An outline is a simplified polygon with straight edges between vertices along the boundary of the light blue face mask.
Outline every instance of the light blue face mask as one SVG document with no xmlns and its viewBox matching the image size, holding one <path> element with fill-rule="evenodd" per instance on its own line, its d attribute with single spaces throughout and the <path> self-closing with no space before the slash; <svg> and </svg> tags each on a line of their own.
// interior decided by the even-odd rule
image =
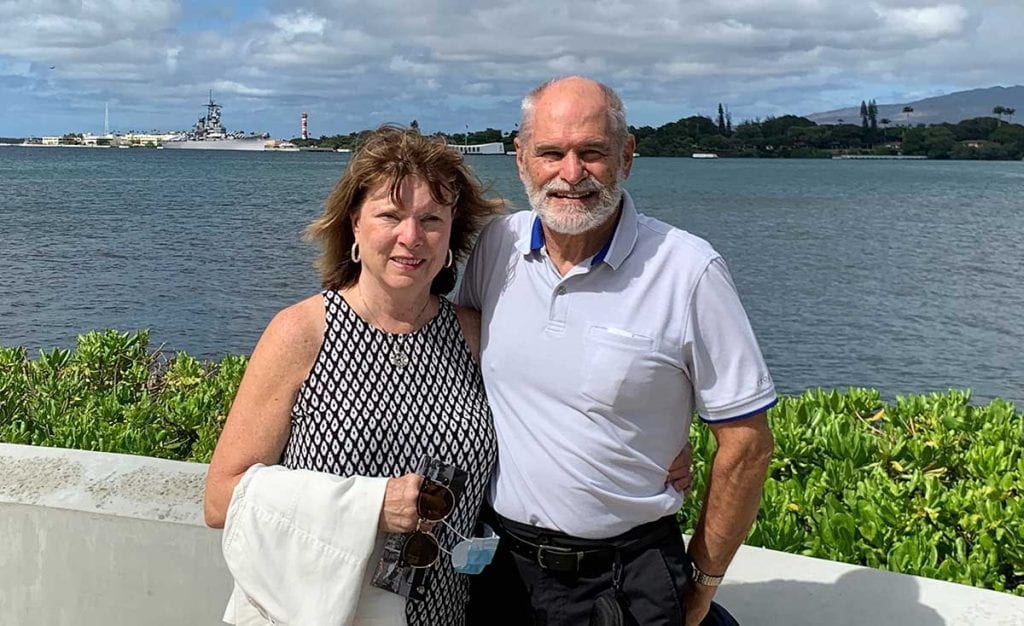
<svg viewBox="0 0 1024 626">
<path fill-rule="evenodd" d="M 490 527 L 484 524 L 483 528 L 484 536 L 468 538 L 459 535 L 463 539 L 450 551 L 451 563 L 455 571 L 462 574 L 475 575 L 480 573 L 492 560 L 500 539 Z"/>
</svg>

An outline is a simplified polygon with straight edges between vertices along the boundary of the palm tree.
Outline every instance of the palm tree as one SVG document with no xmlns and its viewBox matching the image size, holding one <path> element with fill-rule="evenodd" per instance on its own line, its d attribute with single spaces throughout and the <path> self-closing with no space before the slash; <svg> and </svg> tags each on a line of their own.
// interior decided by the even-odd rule
<svg viewBox="0 0 1024 626">
<path fill-rule="evenodd" d="M 887 141 L 886 130 L 888 125 L 891 124 L 891 120 L 887 118 L 883 118 L 879 120 L 879 124 L 882 126 L 883 132 L 883 141 Z"/>
<path fill-rule="evenodd" d="M 902 112 L 906 115 L 907 119 L 907 123 L 902 135 L 901 141 L 901 145 L 900 152 L 902 155 L 902 146 L 905 142 L 907 132 L 910 127 L 910 114 L 914 112 L 914 108 L 908 105 L 902 108 Z"/>
<path fill-rule="evenodd" d="M 1002 120 L 1002 115 L 1006 112 L 1006 108 L 1000 105 L 996 105 L 992 110 L 992 113 L 997 116 L 1001 123 Z"/>
<path fill-rule="evenodd" d="M 1010 108 L 1004 107 L 1004 114 L 1007 115 L 1009 122 L 1012 123 L 1012 118 L 1015 113 L 1015 108 Z"/>
</svg>

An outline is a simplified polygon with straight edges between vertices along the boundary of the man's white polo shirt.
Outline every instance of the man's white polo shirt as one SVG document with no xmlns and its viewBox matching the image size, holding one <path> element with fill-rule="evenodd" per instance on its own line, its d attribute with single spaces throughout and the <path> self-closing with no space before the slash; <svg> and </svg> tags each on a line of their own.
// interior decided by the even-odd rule
<svg viewBox="0 0 1024 626">
<path fill-rule="evenodd" d="M 560 277 L 546 253 L 540 221 L 532 211 L 497 218 L 485 228 L 467 265 L 459 301 L 482 311 L 482 370 L 499 440 L 499 459 L 491 487 L 491 504 L 503 517 L 585 538 L 606 538 L 675 512 L 683 500 L 665 481 L 667 468 L 687 440 L 693 412 L 709 423 L 740 419 L 768 409 L 776 400 L 773 383 L 724 261 L 704 240 L 654 219 L 638 214 L 630 197 L 625 193 L 621 215 L 611 241 L 596 255 Z"/>
</svg>

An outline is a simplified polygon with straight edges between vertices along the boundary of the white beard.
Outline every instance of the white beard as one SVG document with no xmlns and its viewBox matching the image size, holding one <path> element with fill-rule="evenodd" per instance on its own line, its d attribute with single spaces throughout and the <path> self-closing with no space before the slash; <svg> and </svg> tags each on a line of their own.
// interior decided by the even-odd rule
<svg viewBox="0 0 1024 626">
<path fill-rule="evenodd" d="M 537 212 L 545 226 L 554 232 L 567 235 L 578 235 L 597 228 L 613 216 L 619 207 L 622 195 L 621 185 L 623 178 L 620 171 L 616 173 L 614 181 L 608 185 L 604 185 L 590 176 L 574 186 L 556 178 L 540 187 L 535 187 L 528 176 L 525 184 L 526 190 L 531 207 Z M 552 192 L 569 193 L 586 193 L 594 191 L 598 192 L 597 205 L 590 209 L 550 205 L 548 194 Z"/>
</svg>

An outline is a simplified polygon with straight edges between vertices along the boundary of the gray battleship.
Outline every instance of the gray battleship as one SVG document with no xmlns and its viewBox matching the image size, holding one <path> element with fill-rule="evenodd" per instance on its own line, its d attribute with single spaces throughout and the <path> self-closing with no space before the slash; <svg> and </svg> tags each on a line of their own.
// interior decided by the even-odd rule
<svg viewBox="0 0 1024 626">
<path fill-rule="evenodd" d="M 211 90 L 208 103 L 206 116 L 200 117 L 190 132 L 183 133 L 172 139 L 162 142 L 162 147 L 168 149 L 236 150 L 255 151 L 262 151 L 267 149 L 268 135 L 262 135 L 235 133 L 229 133 L 221 124 L 221 106 L 213 101 Z"/>
</svg>

